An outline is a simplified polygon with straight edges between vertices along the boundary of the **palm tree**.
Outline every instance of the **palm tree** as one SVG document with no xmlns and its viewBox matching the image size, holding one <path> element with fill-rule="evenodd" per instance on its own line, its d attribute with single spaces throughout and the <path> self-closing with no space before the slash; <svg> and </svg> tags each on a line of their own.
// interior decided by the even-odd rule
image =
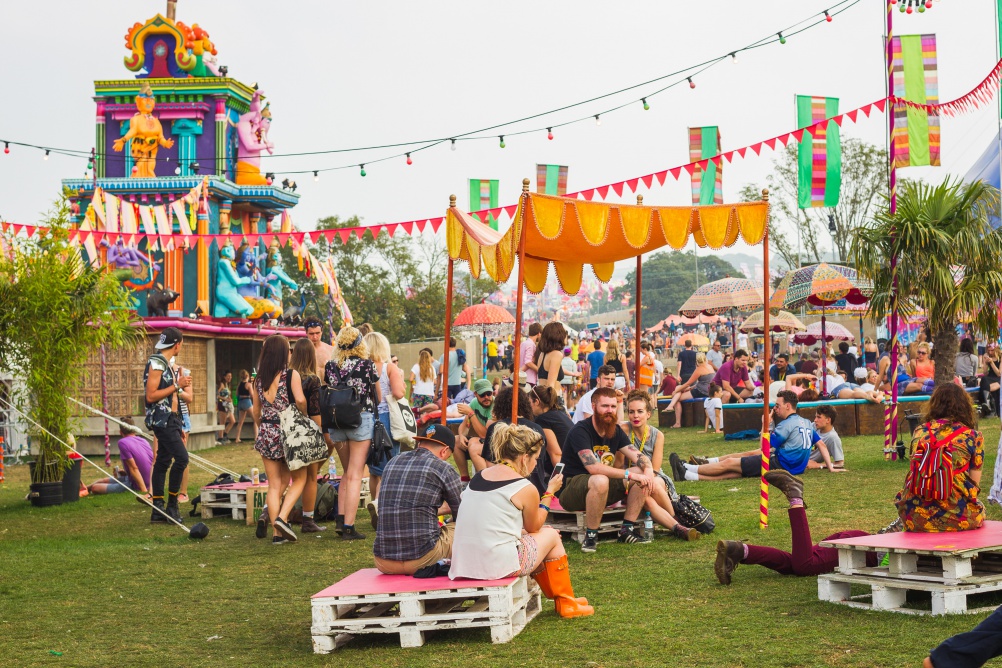
<svg viewBox="0 0 1002 668">
<path fill-rule="evenodd" d="M 909 180 L 900 184 L 896 214 L 884 208 L 872 222 L 857 229 L 850 256 L 860 274 L 873 281 L 875 290 L 870 303 L 870 317 L 881 318 L 891 311 L 893 304 L 892 288 L 896 276 L 899 312 L 925 312 L 933 339 L 937 383 L 953 381 L 955 360 L 958 349 L 957 324 L 968 320 L 977 333 L 991 340 L 999 334 L 998 305 L 1002 295 L 1002 233 L 992 227 L 992 219 L 997 218 L 1000 201 L 998 189 L 984 182 L 965 183 L 948 178 L 938 186 Z M 898 257 L 896 274 L 891 273 L 891 260 Z"/>
</svg>

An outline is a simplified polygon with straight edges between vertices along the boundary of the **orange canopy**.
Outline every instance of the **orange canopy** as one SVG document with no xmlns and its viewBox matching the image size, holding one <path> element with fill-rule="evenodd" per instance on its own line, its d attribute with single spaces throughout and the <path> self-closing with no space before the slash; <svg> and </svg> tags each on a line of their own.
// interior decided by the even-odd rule
<svg viewBox="0 0 1002 668">
<path fill-rule="evenodd" d="M 594 202 L 527 192 L 524 188 L 512 226 L 496 241 L 497 233 L 454 206 L 450 208 L 446 217 L 448 248 L 451 259 L 469 261 L 471 273 L 478 278 L 482 267 L 495 282 L 504 282 L 510 276 L 518 250 L 519 234 L 525 228 L 525 285 L 531 293 L 539 293 L 544 289 L 551 262 L 563 290 L 569 294 L 577 293 L 581 285 L 584 265 L 591 265 L 596 277 L 604 283 L 611 278 L 616 261 L 627 259 L 667 246 L 679 251 L 688 243 L 690 235 L 700 247 L 720 248 L 733 245 L 739 237 L 749 244 L 759 244 L 763 238 L 768 218 L 768 201 L 721 205 L 670 207 Z"/>
</svg>

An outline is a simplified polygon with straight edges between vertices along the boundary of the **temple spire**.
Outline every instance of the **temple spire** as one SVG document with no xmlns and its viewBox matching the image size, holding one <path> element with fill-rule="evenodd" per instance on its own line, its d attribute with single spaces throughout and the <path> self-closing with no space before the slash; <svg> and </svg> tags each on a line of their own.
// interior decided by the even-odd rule
<svg viewBox="0 0 1002 668">
<path fill-rule="evenodd" d="M 167 0 L 166 18 L 172 21 L 175 21 L 177 0 Z"/>
</svg>

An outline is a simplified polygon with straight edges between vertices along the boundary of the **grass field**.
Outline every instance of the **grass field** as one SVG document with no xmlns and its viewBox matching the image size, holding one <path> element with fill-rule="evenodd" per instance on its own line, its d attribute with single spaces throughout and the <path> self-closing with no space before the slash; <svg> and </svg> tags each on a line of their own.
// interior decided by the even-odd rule
<svg viewBox="0 0 1002 668">
<path fill-rule="evenodd" d="M 253 527 L 222 519 L 210 520 L 211 535 L 203 542 L 190 541 L 178 530 L 148 524 L 149 513 L 127 494 L 90 498 L 55 508 L 33 509 L 24 499 L 28 485 L 27 466 L 10 466 L 0 496 L 0 662 L 4 666 L 62 665 L 67 666 L 465 666 L 609 667 L 618 666 L 918 666 L 929 649 L 947 636 L 970 628 L 984 616 L 937 618 L 860 611 L 817 601 L 816 578 L 781 577 L 759 567 L 739 567 L 729 588 L 718 585 L 712 570 L 716 540 L 741 539 L 789 549 L 790 534 L 781 495 L 774 489 L 772 522 L 767 531 L 758 530 L 758 480 L 679 484 L 681 493 L 698 494 L 715 515 L 717 531 L 692 544 L 660 536 L 652 545 L 601 544 L 597 554 L 585 555 L 568 542 L 574 586 L 597 607 L 594 617 L 562 621 L 551 604 L 510 644 L 492 645 L 486 629 L 428 634 L 424 648 L 402 650 L 393 636 L 357 639 L 331 656 L 312 655 L 309 596 L 358 568 L 371 567 L 371 540 L 342 544 L 332 531 L 278 547 L 254 538 Z M 848 474 L 805 474 L 808 514 L 816 540 L 834 531 L 853 528 L 874 531 L 894 518 L 893 498 L 903 480 L 906 465 L 882 460 L 882 437 L 845 438 Z M 712 455 L 742 447 L 690 430 L 668 430 L 667 451 Z M 221 447 L 198 454 L 242 472 L 261 462 L 247 445 Z M 986 456 L 983 499 L 991 483 L 1000 428 L 995 420 L 985 429 Z M 191 491 L 210 480 L 206 473 L 192 470 Z M 983 597 L 978 604 L 1002 603 L 1002 597 Z M 99 476 L 85 464 L 85 482 Z M 991 507 L 989 518 L 1002 519 L 999 508 Z M 363 510 L 358 525 L 369 529 Z"/>
</svg>

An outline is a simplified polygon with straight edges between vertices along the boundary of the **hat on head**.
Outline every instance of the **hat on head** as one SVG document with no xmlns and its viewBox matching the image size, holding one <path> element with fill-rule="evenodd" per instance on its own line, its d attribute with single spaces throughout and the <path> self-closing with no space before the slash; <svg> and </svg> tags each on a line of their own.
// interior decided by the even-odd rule
<svg viewBox="0 0 1002 668">
<path fill-rule="evenodd" d="M 158 350 L 164 350 L 172 348 L 183 340 L 183 336 L 180 330 L 175 327 L 168 327 L 162 331 L 160 338 L 155 347 Z"/>
<path fill-rule="evenodd" d="M 438 423 L 434 423 L 424 428 L 424 435 L 420 434 L 414 437 L 419 444 L 424 443 L 433 443 L 446 446 L 452 451 L 455 446 L 455 436 L 449 427 Z"/>
<path fill-rule="evenodd" d="M 482 378 L 475 381 L 473 385 L 473 393 L 479 396 L 485 392 L 493 390 L 493 386 L 490 380 Z"/>
</svg>

